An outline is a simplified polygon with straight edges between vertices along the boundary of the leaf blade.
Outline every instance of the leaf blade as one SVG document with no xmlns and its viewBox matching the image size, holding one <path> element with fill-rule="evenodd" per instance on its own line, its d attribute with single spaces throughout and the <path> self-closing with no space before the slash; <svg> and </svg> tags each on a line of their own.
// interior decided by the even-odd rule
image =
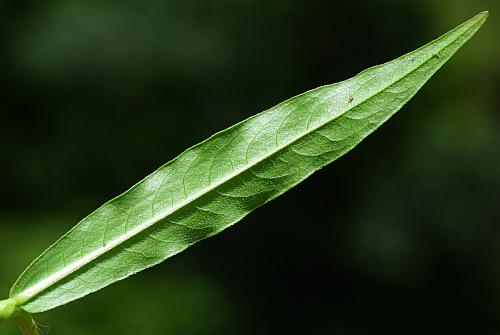
<svg viewBox="0 0 500 335">
<path fill-rule="evenodd" d="M 123 194 L 111 200 L 85 218 L 32 263 L 13 286 L 10 296 L 25 310 L 32 313 L 44 311 L 72 301 L 165 260 L 201 240 L 225 229 L 241 219 L 251 211 L 285 192 L 306 178 L 315 171 L 346 153 L 382 124 L 408 101 L 423 85 L 484 23 L 487 13 L 481 13 L 434 41 L 393 61 L 367 69 L 351 79 L 306 92 L 214 135 L 205 141 L 189 149 L 150 175 Z"/>
</svg>

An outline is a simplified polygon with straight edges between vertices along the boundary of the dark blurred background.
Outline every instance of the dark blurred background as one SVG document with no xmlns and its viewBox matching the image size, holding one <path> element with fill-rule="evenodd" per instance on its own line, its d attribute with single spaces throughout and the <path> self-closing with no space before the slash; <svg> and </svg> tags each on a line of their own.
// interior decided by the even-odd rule
<svg viewBox="0 0 500 335">
<path fill-rule="evenodd" d="M 39 322 L 50 327 L 50 334 L 173 334 L 177 335 L 234 334 L 500 334 L 500 4 L 499 0 L 460 0 L 370 1 L 270 0 L 5 1 L 0 2 L 0 76 L 1 86 L 0 157 L 0 298 L 6 298 L 11 284 L 32 259 L 93 209 L 121 192 L 188 147 L 229 126 L 300 92 L 351 77 L 361 70 L 413 50 L 483 10 L 490 9 L 490 18 L 481 31 L 442 69 L 402 111 L 348 155 L 319 172 L 286 195 L 256 211 L 230 229 L 145 272 L 71 304 L 37 316 Z M 17 334 L 13 325 L 0 324 L 0 334 Z"/>
</svg>

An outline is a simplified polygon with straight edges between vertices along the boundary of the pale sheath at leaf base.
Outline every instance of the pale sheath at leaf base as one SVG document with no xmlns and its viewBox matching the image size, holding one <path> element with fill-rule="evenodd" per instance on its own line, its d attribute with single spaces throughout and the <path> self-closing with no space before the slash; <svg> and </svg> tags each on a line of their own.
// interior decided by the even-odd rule
<svg viewBox="0 0 500 335">
<path fill-rule="evenodd" d="M 10 302 L 30 313 L 42 312 L 70 302 L 163 261 L 201 240 L 218 233 L 241 219 L 250 212 L 288 190 L 322 167 L 348 152 L 402 107 L 447 60 L 481 27 L 488 15 L 485 11 L 426 45 L 395 60 L 368 69 L 352 78 L 336 84 L 320 87 L 297 96 L 214 135 L 205 141 L 189 149 L 148 176 L 123 194 L 111 200 L 85 218 L 34 261 L 25 271 L 11 289 Z"/>
</svg>

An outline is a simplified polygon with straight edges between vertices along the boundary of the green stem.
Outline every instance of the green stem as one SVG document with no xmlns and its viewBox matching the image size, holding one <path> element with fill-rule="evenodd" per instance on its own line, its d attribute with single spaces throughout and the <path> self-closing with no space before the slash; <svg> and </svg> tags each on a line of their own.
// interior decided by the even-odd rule
<svg viewBox="0 0 500 335">
<path fill-rule="evenodd" d="M 16 311 L 16 301 L 12 299 L 6 299 L 8 300 L 4 300 L 0 301 L 0 321 L 6 320 L 12 318 Z"/>
<path fill-rule="evenodd" d="M 9 299 L 0 301 L 0 322 L 6 320 L 10 319 L 16 322 L 17 325 L 20 330 L 22 335 L 41 335 L 40 331 L 37 325 L 33 319 L 30 314 L 17 307 L 17 302 L 13 299 Z"/>
</svg>

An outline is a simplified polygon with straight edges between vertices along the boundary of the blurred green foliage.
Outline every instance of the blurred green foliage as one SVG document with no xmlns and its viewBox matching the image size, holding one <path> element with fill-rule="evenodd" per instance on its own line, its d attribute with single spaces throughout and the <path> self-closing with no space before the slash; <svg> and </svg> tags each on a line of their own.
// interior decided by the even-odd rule
<svg viewBox="0 0 500 335">
<path fill-rule="evenodd" d="M 500 85 L 499 2 L 495 0 L 335 1 L 310 0 L 252 1 L 149 0 L 145 1 L 3 1 L 0 5 L 0 65 L 2 86 L 0 232 L 0 285 L 6 298 L 10 285 L 30 261 L 81 218 L 177 154 L 215 132 L 305 90 L 347 78 L 364 68 L 397 57 L 446 31 L 482 10 L 491 10 L 488 23 L 400 113 L 353 152 L 323 170 L 295 190 L 254 213 L 229 231 L 199 244 L 166 263 L 74 303 L 36 317 L 42 324 L 51 326 L 51 334 L 361 334 L 420 333 L 491 334 L 500 332 Z M 10 325 L 0 324 L 1 334 L 17 334 Z"/>
</svg>

